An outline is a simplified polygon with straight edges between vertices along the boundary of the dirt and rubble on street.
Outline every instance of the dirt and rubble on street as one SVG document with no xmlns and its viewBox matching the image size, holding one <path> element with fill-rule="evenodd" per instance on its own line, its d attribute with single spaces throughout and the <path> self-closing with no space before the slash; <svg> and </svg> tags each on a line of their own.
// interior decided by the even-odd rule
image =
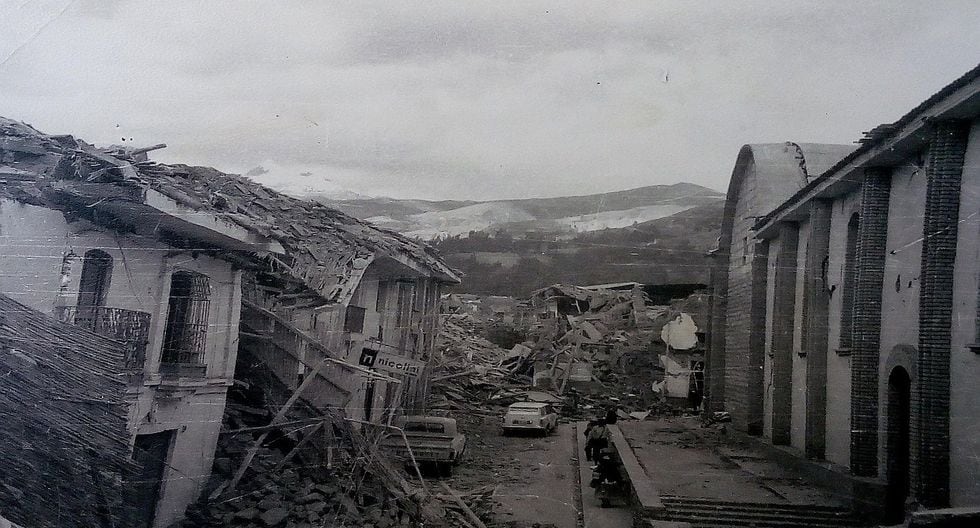
<svg viewBox="0 0 980 528">
<path fill-rule="evenodd" d="M 297 528 L 327 526 L 369 526 L 377 528 L 431 526 L 475 526 L 470 517 L 489 510 L 491 489 L 472 489 L 460 492 L 444 490 L 428 480 L 421 482 L 394 465 L 377 446 L 380 435 L 375 428 L 361 427 L 338 411 L 324 411 L 298 402 L 281 421 L 272 420 L 273 411 L 283 406 L 276 400 L 285 393 L 262 368 L 253 365 L 249 381 L 239 381 L 231 388 L 208 490 L 199 502 L 189 508 L 185 519 L 173 526 L 182 528 L 228 526 Z"/>
<path fill-rule="evenodd" d="M 237 525 L 246 527 L 371 526 L 382 528 L 405 526 L 474 526 L 478 527 L 575 526 L 573 434 L 568 422 L 615 412 L 618 420 L 643 420 L 676 413 L 666 391 L 663 330 L 682 313 L 676 306 L 652 306 L 642 292 L 555 286 L 539 291 L 531 300 L 514 306 L 530 307 L 532 316 L 518 333 L 526 338 L 506 350 L 485 337 L 499 314 L 452 313 L 442 315 L 442 328 L 430 366 L 431 378 L 426 414 L 455 418 L 468 441 L 463 459 L 450 476 L 423 475 L 421 483 L 412 469 L 392 460 L 376 447 L 383 429 L 357 425 L 343 416 L 299 405 L 275 423 L 273 411 L 281 408 L 284 393 L 273 388 L 271 378 L 254 372 L 231 388 L 209 494 L 191 509 L 181 527 Z M 502 435 L 500 422 L 508 404 L 527 401 L 547 402 L 560 409 L 563 423 L 555 434 L 538 437 Z M 556 505 L 568 514 L 557 519 L 543 515 Z"/>
<path fill-rule="evenodd" d="M 671 376 L 688 378 L 689 371 L 675 368 L 679 361 L 698 360 L 702 349 L 694 319 L 699 319 L 704 299 L 696 295 L 664 306 L 654 305 L 640 289 L 618 290 L 556 285 L 538 291 L 529 301 L 495 302 L 496 310 L 483 309 L 478 296 L 459 296 L 442 316 L 441 331 L 433 357 L 428 412 L 454 417 L 467 437 L 467 452 L 463 462 L 446 481 L 455 489 L 488 492 L 480 516 L 488 526 L 549 526 L 547 517 L 536 517 L 534 504 L 575 510 L 570 472 L 573 449 L 569 422 L 614 414 L 618 420 L 648 420 L 682 413 Z M 544 437 L 504 436 L 500 425 L 508 404 L 528 401 L 551 403 L 562 412 L 559 434 Z M 490 340 L 494 331 L 505 324 L 524 340 L 505 348 Z M 574 525 L 574 515 L 550 526 Z"/>
</svg>

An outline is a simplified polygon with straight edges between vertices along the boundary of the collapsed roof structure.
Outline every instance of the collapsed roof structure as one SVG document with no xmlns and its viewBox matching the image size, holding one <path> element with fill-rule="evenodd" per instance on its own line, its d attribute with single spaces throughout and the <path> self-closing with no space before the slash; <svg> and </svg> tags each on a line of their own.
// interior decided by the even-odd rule
<svg viewBox="0 0 980 528">
<path fill-rule="evenodd" d="M 119 373 L 124 353 L 123 345 L 70 324 L 62 323 L 0 294 L 0 369 L 4 377 L 0 385 L 0 428 L 4 441 L 0 443 L 0 514 L 13 522 L 30 527 L 98 527 L 125 526 L 128 515 L 122 506 L 121 487 L 132 469 L 129 459 L 129 434 L 127 430 L 127 407 L 123 400 L 126 381 Z"/>
<path fill-rule="evenodd" d="M 42 205 L 81 215 L 97 215 L 125 231 L 165 237 L 173 245 L 203 251 L 231 250 L 249 254 L 240 264 L 312 290 L 327 303 L 348 301 L 370 263 L 379 259 L 392 259 L 410 268 L 450 282 L 459 282 L 459 276 L 431 248 L 394 232 L 382 229 L 313 201 L 300 200 L 272 190 L 241 176 L 224 173 L 212 168 L 157 163 L 147 159 L 146 152 L 166 145 L 137 149 L 121 147 L 97 148 L 69 135 L 45 135 L 27 124 L 0 117 L 0 195 L 35 205 Z M 236 258 L 227 253 L 221 258 Z"/>
</svg>

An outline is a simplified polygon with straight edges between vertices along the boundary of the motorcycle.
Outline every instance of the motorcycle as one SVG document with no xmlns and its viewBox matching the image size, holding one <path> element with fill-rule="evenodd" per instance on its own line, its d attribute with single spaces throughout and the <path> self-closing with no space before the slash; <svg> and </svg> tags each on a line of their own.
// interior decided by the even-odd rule
<svg viewBox="0 0 980 528">
<path fill-rule="evenodd" d="M 589 486 L 594 489 L 595 498 L 599 500 L 602 507 L 606 508 L 612 506 L 612 502 L 616 497 L 625 497 L 625 481 L 614 449 L 608 448 L 600 450 Z"/>
</svg>

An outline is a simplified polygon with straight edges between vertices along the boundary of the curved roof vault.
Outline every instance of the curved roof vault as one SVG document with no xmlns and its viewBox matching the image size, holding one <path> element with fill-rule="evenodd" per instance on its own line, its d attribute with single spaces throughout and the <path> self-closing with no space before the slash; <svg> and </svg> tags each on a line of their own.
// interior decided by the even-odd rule
<svg viewBox="0 0 980 528">
<path fill-rule="evenodd" d="M 784 143 L 745 144 L 739 151 L 728 188 L 719 247 L 724 251 L 730 244 L 736 206 L 746 178 L 754 178 L 755 188 L 755 214 L 763 216 L 776 208 L 854 150 L 854 145 L 782 142 Z"/>
</svg>

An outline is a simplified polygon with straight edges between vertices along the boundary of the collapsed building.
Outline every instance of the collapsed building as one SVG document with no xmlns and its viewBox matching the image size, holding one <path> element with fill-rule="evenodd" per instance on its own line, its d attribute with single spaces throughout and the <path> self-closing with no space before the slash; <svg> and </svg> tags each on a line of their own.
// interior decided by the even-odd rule
<svg viewBox="0 0 980 528">
<path fill-rule="evenodd" d="M 646 292 L 652 288 L 635 282 L 611 285 L 581 286 L 556 284 L 538 290 L 526 301 L 511 300 L 515 310 L 527 310 L 528 325 L 521 329 L 525 340 L 506 350 L 480 336 L 492 334 L 492 324 L 500 314 L 463 309 L 449 298 L 436 361 L 435 393 L 431 403 L 433 408 L 466 409 L 469 402 L 485 400 L 499 405 L 524 400 L 554 403 L 567 399 L 566 415 L 585 417 L 601 406 L 616 405 L 627 418 L 631 410 L 645 417 L 651 410 L 667 411 L 671 405 L 662 405 L 665 398 L 687 399 L 691 390 L 703 386 L 704 334 L 701 330 L 706 318 L 707 296 L 702 292 L 688 294 L 686 287 L 677 289 L 678 299 L 654 286 L 661 304 L 654 304 Z"/>
<path fill-rule="evenodd" d="M 831 468 L 828 478 L 854 501 L 854 509 L 899 521 L 911 510 L 980 505 L 977 423 L 978 331 L 978 203 L 980 175 L 980 68 L 974 68 L 893 123 L 874 128 L 857 146 L 747 145 L 740 151 L 731 180 L 714 271 L 708 383 L 711 410 L 730 410 L 734 427 Z"/>
<path fill-rule="evenodd" d="M 228 390 L 242 369 L 239 354 L 273 372 L 277 382 L 313 407 L 341 411 L 346 417 L 371 423 L 419 405 L 426 397 L 428 364 L 438 327 L 439 288 L 460 279 L 430 248 L 360 221 L 317 203 L 290 198 L 244 178 L 208 168 L 159 164 L 146 159 L 148 149 L 96 148 L 70 136 L 46 135 L 18 121 L 0 119 L 0 270 L 0 292 L 33 309 L 125 344 L 125 358 L 117 373 L 125 382 L 127 442 L 144 475 L 126 497 L 140 516 L 135 525 L 162 527 L 182 517 L 185 507 L 200 496 L 210 475 Z"/>
</svg>

